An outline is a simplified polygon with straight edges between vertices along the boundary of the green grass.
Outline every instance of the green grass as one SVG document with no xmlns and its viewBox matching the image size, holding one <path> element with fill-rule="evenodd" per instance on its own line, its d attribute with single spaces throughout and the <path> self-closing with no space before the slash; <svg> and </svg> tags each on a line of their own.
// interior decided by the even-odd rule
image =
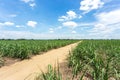
<svg viewBox="0 0 120 80">
<path fill-rule="evenodd" d="M 8 57 L 17 58 L 24 59 L 32 57 L 31 56 L 31 55 L 42 54 L 40 53 L 45 52 L 51 49 L 57 48 L 73 43 L 78 41 L 76 40 L 0 40 L 0 53 L 2 56 L 3 57 Z"/>
<path fill-rule="evenodd" d="M 80 72 L 82 72 L 86 71 L 85 75 L 89 75 L 93 80 L 107 80 L 111 77 L 113 77 L 117 80 L 120 80 L 120 40 L 84 40 L 83 42 L 78 45 L 76 49 L 71 52 L 69 57 L 68 59 L 69 63 L 69 67 L 72 67 L 73 71 L 73 74 L 76 75 Z"/>
<path fill-rule="evenodd" d="M 59 70 L 59 66 L 58 68 L 54 68 L 50 65 L 48 65 L 48 69 L 46 73 L 42 72 L 42 74 L 41 74 L 34 79 L 36 80 L 62 80 L 62 75 Z"/>
<path fill-rule="evenodd" d="M 84 75 L 85 76 L 91 80 L 109 80 L 110 78 L 114 78 L 116 80 L 120 80 L 120 40 L 85 40 L 77 46 L 71 53 L 70 51 L 70 56 L 68 58 L 69 65 L 67 66 L 72 68 L 72 73 L 73 75 L 70 80 L 72 79 L 73 80 L 75 79 L 79 80 L 83 80 Z M 38 80 L 62 80 L 61 76 L 62 77 L 63 76 L 60 72 L 59 70 L 53 69 L 54 68 L 50 65 L 49 64 L 47 73 L 42 73 L 42 77 L 40 76 L 35 79 Z M 79 79 L 76 77 L 79 76 Z"/>
<path fill-rule="evenodd" d="M 4 59 L 3 61 L 1 54 L 0 56 L 0 67 L 4 65 Z"/>
</svg>

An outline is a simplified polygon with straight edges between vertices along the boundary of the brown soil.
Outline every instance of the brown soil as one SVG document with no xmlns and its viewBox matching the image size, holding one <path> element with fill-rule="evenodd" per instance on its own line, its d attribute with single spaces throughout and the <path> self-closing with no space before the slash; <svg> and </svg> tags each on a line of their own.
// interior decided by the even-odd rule
<svg viewBox="0 0 120 80">
<path fill-rule="evenodd" d="M 51 50 L 41 55 L 38 55 L 34 56 L 30 59 L 17 62 L 14 62 L 14 60 L 8 61 L 7 62 L 9 63 L 5 63 L 8 65 L 2 67 L 1 69 L 0 67 L 0 80 L 34 80 L 35 75 L 41 72 L 41 70 L 45 72 L 47 69 L 48 64 L 54 65 L 58 63 L 57 62 L 61 63 L 65 62 L 65 60 L 67 57 L 69 53 L 69 51 L 70 51 L 77 46 L 78 43 L 76 43 L 60 48 Z M 8 60 L 7 58 L 6 60 Z"/>
<path fill-rule="evenodd" d="M 4 66 L 9 66 L 19 61 L 22 61 L 19 59 L 17 59 L 5 57 L 3 58 L 4 62 Z"/>
</svg>

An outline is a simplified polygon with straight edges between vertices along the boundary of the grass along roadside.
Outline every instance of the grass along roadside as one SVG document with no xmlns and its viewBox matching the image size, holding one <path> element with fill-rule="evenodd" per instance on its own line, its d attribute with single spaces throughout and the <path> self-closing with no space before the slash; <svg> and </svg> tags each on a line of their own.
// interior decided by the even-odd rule
<svg viewBox="0 0 120 80">
<path fill-rule="evenodd" d="M 1 54 L 0 61 L 1 66 L 2 64 L 2 63 L 4 60 L 3 61 L 4 57 L 5 57 L 17 59 L 21 59 L 21 60 L 29 58 L 33 55 L 35 55 L 40 54 L 49 50 L 54 49 L 68 45 L 72 43 L 74 43 L 78 41 L 79 40 L 0 40 L 0 56 Z"/>
<path fill-rule="evenodd" d="M 67 64 L 66 66 L 67 63 L 65 62 L 56 67 L 51 65 L 48 65 L 47 72 L 38 73 L 34 76 L 37 76 L 33 79 L 36 80 L 84 80 L 82 79 L 86 80 L 89 78 L 85 78 L 83 74 L 81 74 L 78 76 L 73 78 L 72 69 L 68 68 Z M 62 67 L 63 66 L 65 67 Z M 66 72 L 65 73 L 65 71 L 66 71 Z M 29 80 L 29 79 L 28 78 L 28 80 Z M 30 80 L 31 80 L 31 79 L 30 78 Z"/>
<path fill-rule="evenodd" d="M 88 77 L 93 80 L 109 80 L 110 78 L 114 78 L 116 80 L 120 80 L 120 40 L 86 40 L 84 41 L 78 45 L 76 49 L 72 51 L 69 57 L 69 67 L 71 67 L 73 71 L 74 76 L 75 75 L 78 75 L 79 72 L 85 72 L 85 75 L 84 76 Z"/>
<path fill-rule="evenodd" d="M 67 79 L 63 79 L 64 74 L 60 73 L 58 74 L 55 72 L 59 72 L 59 70 L 53 69 L 48 68 L 48 72 L 46 73 L 42 73 L 42 79 L 39 78 L 35 80 L 46 80 L 46 78 L 50 80 L 57 80 L 54 76 L 58 76 L 58 75 L 61 77 L 58 80 L 120 80 L 120 40 L 86 40 L 81 43 L 71 52 L 70 51 L 70 56 L 68 58 L 68 65 L 65 65 L 71 70 L 69 70 L 72 75 Z M 52 76 L 49 74 L 55 74 L 57 75 Z M 64 71 L 66 71 L 65 69 Z M 53 71 L 50 71 L 51 70 Z"/>
<path fill-rule="evenodd" d="M 59 70 L 59 66 L 56 68 L 55 66 L 54 68 L 50 65 L 48 65 L 48 68 L 46 73 L 42 72 L 42 74 L 36 77 L 35 80 L 62 80 L 62 75 Z"/>
<path fill-rule="evenodd" d="M 2 57 L 2 55 L 0 55 L 0 66 L 1 68 L 4 64 L 4 61 Z"/>
</svg>

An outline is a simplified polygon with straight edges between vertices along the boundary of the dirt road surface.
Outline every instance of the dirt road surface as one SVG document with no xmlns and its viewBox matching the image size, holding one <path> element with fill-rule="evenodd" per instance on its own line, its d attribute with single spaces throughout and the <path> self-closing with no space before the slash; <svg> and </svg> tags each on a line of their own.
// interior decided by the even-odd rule
<svg viewBox="0 0 120 80">
<path fill-rule="evenodd" d="M 67 56 L 72 49 L 76 47 L 78 43 L 74 43 L 74 44 L 67 45 L 67 46 L 56 49 L 54 49 L 44 53 L 45 54 L 35 56 L 28 60 L 24 60 L 19 62 L 17 62 L 9 66 L 5 66 L 1 68 L 0 69 L 0 80 L 33 80 L 33 79 L 36 74 L 41 72 L 42 71 L 40 70 L 45 71 L 47 70 L 47 66 L 50 64 L 55 65 L 56 63 L 57 62 L 62 63 L 60 62 L 64 62 L 64 61 L 67 57 Z"/>
</svg>

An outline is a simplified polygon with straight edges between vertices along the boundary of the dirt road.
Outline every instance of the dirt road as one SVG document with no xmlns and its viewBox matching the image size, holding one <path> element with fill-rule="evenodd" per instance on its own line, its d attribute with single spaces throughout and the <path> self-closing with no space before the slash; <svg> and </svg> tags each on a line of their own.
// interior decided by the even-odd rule
<svg viewBox="0 0 120 80">
<path fill-rule="evenodd" d="M 33 76 L 37 75 L 35 74 L 42 71 L 40 70 L 45 71 L 47 70 L 48 63 L 49 64 L 55 65 L 57 61 L 58 62 L 60 63 L 62 62 L 66 59 L 68 54 L 69 54 L 69 51 L 76 47 L 78 43 L 75 43 L 61 48 L 51 50 L 41 55 L 39 55 L 35 56 L 28 60 L 24 60 L 19 62 L 16 62 L 16 63 L 9 66 L 5 66 L 1 68 L 0 69 L 0 80 L 25 80 L 23 79 L 28 80 L 33 80 Z M 32 77 L 27 77 L 30 75 Z"/>
</svg>

